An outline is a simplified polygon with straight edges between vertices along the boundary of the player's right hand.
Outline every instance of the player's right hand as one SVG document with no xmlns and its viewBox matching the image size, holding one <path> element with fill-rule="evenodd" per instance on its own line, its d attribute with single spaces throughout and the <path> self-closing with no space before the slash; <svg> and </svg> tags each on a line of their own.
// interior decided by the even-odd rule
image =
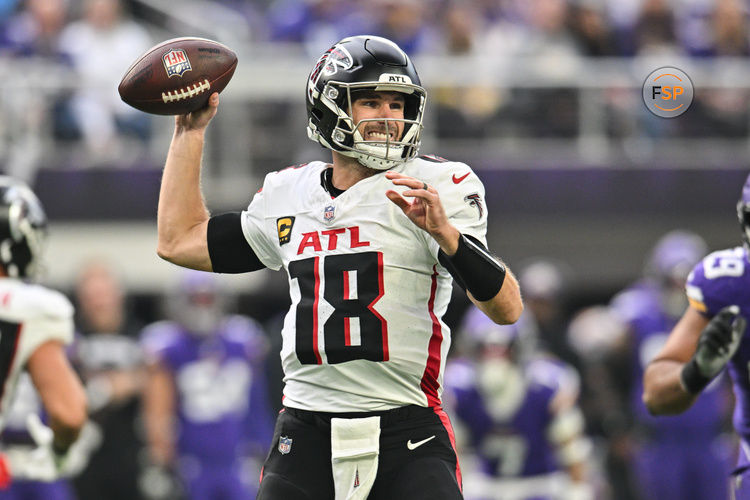
<svg viewBox="0 0 750 500">
<path fill-rule="evenodd" d="M 735 353 L 739 346 L 746 328 L 746 320 L 740 313 L 739 306 L 733 305 L 724 308 L 712 318 L 701 333 L 695 353 L 693 357 L 700 373 L 707 378 L 713 378 L 722 370 Z"/>
<path fill-rule="evenodd" d="M 27 417 L 27 429 L 36 446 L 32 448 L 27 446 L 10 446 L 5 448 L 2 453 L 2 459 L 12 479 L 48 482 L 55 481 L 61 478 L 76 476 L 84 469 L 91 454 L 101 444 L 101 433 L 88 424 L 84 427 L 77 441 L 62 456 L 55 452 L 52 445 L 54 437 L 53 431 L 41 421 L 37 414 L 33 413 Z"/>
<path fill-rule="evenodd" d="M 175 123 L 177 131 L 201 130 L 206 128 L 211 120 L 217 113 L 219 101 L 219 94 L 215 91 L 210 97 L 205 107 L 189 113 L 175 116 Z"/>
</svg>

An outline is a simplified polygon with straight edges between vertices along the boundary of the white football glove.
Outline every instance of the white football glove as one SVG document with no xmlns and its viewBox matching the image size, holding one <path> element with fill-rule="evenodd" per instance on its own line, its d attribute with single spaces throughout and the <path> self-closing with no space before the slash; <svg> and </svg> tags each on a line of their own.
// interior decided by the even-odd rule
<svg viewBox="0 0 750 500">
<path fill-rule="evenodd" d="M 62 455 L 55 452 L 53 448 L 53 431 L 41 421 L 37 414 L 30 414 L 27 418 L 27 429 L 37 447 L 13 446 L 2 451 L 11 478 L 36 481 L 51 482 L 61 478 L 74 476 L 81 472 L 88 462 L 91 452 L 97 447 L 101 439 L 100 433 L 89 424 L 84 427 L 78 440 Z"/>
</svg>

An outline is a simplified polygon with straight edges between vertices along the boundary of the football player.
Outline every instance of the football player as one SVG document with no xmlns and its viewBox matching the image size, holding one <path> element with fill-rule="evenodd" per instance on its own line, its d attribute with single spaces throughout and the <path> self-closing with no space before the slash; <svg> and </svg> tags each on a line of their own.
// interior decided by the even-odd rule
<svg viewBox="0 0 750 500">
<path fill-rule="evenodd" d="M 589 482 L 588 463 L 592 446 L 584 434 L 584 418 L 578 406 L 580 379 L 573 367 L 542 351 L 536 346 L 538 333 L 535 323 L 525 313 L 515 325 L 496 325 L 476 308 L 471 308 L 463 320 L 461 342 L 468 345 L 469 356 L 450 360 L 446 369 L 446 400 L 465 428 L 467 441 L 478 457 L 478 474 L 466 475 L 466 499 L 542 500 L 590 500 L 594 498 L 593 488 Z"/>
<path fill-rule="evenodd" d="M 320 57 L 307 79 L 306 97 L 309 137 L 332 152 L 332 162 L 315 161 L 269 174 L 245 212 L 209 216 L 200 191 L 200 165 L 206 127 L 218 110 L 219 96 L 214 92 L 206 108 L 177 118 L 162 180 L 158 212 L 158 254 L 178 265 L 216 272 L 244 272 L 268 267 L 287 271 L 292 303 L 283 327 L 282 363 L 285 375 L 284 408 L 278 417 L 272 449 L 265 463 L 259 493 L 259 499 L 358 498 L 461 499 L 461 479 L 450 423 L 440 404 L 444 363 L 450 344 L 450 331 L 442 320 L 452 293 L 452 277 L 466 290 L 470 299 L 496 323 L 514 323 L 523 309 L 518 284 L 504 264 L 486 249 L 487 209 L 483 184 L 469 166 L 431 156 L 418 157 L 426 94 L 410 58 L 392 41 L 371 35 L 342 39 Z"/>
<path fill-rule="evenodd" d="M 643 399 L 648 409 L 655 415 L 679 414 L 687 411 L 715 378 L 727 367 L 732 381 L 736 400 L 733 422 L 740 439 L 740 451 L 733 484 L 736 499 L 750 499 L 750 407 L 748 403 L 750 396 L 750 343 L 743 342 L 746 326 L 746 319 L 750 314 L 750 262 L 747 255 L 750 250 L 750 177 L 748 177 L 737 205 L 737 211 L 742 229 L 744 245 L 711 253 L 696 265 L 688 277 L 686 288 L 689 305 L 679 321 L 672 330 L 666 343 L 649 364 L 645 372 Z M 686 438 L 693 439 L 692 434 Z"/>
<path fill-rule="evenodd" d="M 642 381 L 645 368 L 664 343 L 688 304 L 684 291 L 687 277 L 692 268 L 706 254 L 706 244 L 698 235 L 685 231 L 671 231 L 658 240 L 647 260 L 644 277 L 615 296 L 611 303 L 612 310 L 625 325 L 622 346 L 626 347 L 632 370 L 630 394 L 625 395 L 627 412 L 634 417 L 633 436 L 636 440 L 633 467 L 641 498 L 666 500 L 727 498 L 728 494 L 726 478 L 730 468 L 727 458 L 731 454 L 721 434 L 731 400 L 725 385 L 719 382 L 706 388 L 704 395 L 692 408 L 681 415 L 662 418 L 656 418 L 649 414 L 642 402 Z"/>
<path fill-rule="evenodd" d="M 178 289 L 168 296 L 168 308 L 171 319 L 150 325 L 142 332 L 142 341 L 150 366 L 144 401 L 144 414 L 151 457 L 165 471 L 179 471 L 188 497 L 197 500 L 215 498 L 241 500 L 255 497 L 250 478 L 242 476 L 245 456 L 258 465 L 252 479 L 256 478 L 273 434 L 273 422 L 267 394 L 264 371 L 267 342 L 265 334 L 256 323 L 246 317 L 225 314 L 224 298 L 213 275 L 205 272 L 191 271 L 182 277 Z"/>
<path fill-rule="evenodd" d="M 23 183 L 6 176 L 0 176 L 0 378 L 0 431 L 5 427 L 6 416 L 20 377 L 24 371 L 28 373 L 48 417 L 47 425 L 43 424 L 35 412 L 30 414 L 27 424 L 34 446 L 3 446 L 0 462 L 0 484 L 7 485 L 11 478 L 27 480 L 53 481 L 67 473 L 66 461 L 74 443 L 87 420 L 86 397 L 81 383 L 68 361 L 64 346 L 73 340 L 73 307 L 67 298 L 58 292 L 27 282 L 39 267 L 41 249 L 46 230 L 46 218 L 41 203 L 33 192 Z"/>
<path fill-rule="evenodd" d="M 140 328 L 128 308 L 126 290 L 112 265 L 96 258 L 84 264 L 76 275 L 74 292 L 77 306 L 77 334 L 74 343 L 68 351 L 73 365 L 82 378 L 89 402 L 89 424 L 84 436 L 88 437 L 90 428 L 95 430 L 97 436 L 88 465 L 73 481 L 77 500 L 143 500 L 138 480 L 142 472 L 143 439 L 138 419 L 145 376 L 145 369 L 141 352 L 136 336 Z"/>
</svg>

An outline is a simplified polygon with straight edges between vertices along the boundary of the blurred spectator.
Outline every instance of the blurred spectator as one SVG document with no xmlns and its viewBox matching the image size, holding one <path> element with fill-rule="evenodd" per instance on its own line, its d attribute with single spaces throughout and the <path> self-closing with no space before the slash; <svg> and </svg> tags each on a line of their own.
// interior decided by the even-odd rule
<svg viewBox="0 0 750 500">
<path fill-rule="evenodd" d="M 632 461 L 641 499 L 675 500 L 728 498 L 727 480 L 731 467 L 731 452 L 721 435 L 722 427 L 726 425 L 731 404 L 726 385 L 719 381 L 705 391 L 704 395 L 689 411 L 677 416 L 655 418 L 649 414 L 641 399 L 643 393 L 642 378 L 644 369 L 665 342 L 669 333 L 687 308 L 687 301 L 684 291 L 687 276 L 692 268 L 706 253 L 706 244 L 698 235 L 684 231 L 672 231 L 661 238 L 652 250 L 645 269 L 644 277 L 615 296 L 611 304 L 613 311 L 627 326 L 624 346 L 629 349 L 631 368 L 627 374 L 612 375 L 628 378 L 629 392 L 624 395 L 627 412 L 634 418 L 633 432 L 635 447 Z"/>
<path fill-rule="evenodd" d="M 635 26 L 634 35 L 636 51 L 638 55 L 655 55 L 662 54 L 673 55 L 681 51 L 677 41 L 674 14 L 668 0 L 644 0 Z"/>
<path fill-rule="evenodd" d="M 267 16 L 271 40 L 278 41 L 294 42 L 302 44 L 308 54 L 317 57 L 326 50 L 336 41 L 348 36 L 372 32 L 373 21 L 368 16 L 369 11 L 358 4 L 344 0 L 274 0 L 268 8 Z"/>
<path fill-rule="evenodd" d="M 431 96 L 431 105 L 435 107 L 437 135 L 441 137 L 460 138 L 484 138 L 496 133 L 502 119 L 502 107 L 507 104 L 507 91 L 485 83 L 486 49 L 479 36 L 485 24 L 478 10 L 461 2 L 450 2 L 445 8 L 444 14 L 438 21 L 441 35 L 432 46 L 424 51 L 436 55 L 460 57 L 462 62 L 470 61 L 471 67 L 475 72 L 466 86 L 456 87 L 444 87 L 433 89 Z M 495 58 L 492 64 L 504 64 Z"/>
<path fill-rule="evenodd" d="M 135 337 L 137 330 L 125 306 L 125 297 L 121 284 L 111 268 L 102 262 L 92 261 L 81 270 L 77 280 L 75 292 L 78 307 L 80 335 L 72 348 L 73 360 L 80 372 L 87 391 L 91 421 L 97 425 L 101 434 L 101 445 L 94 452 L 87 468 L 74 481 L 79 500 L 136 500 L 142 497 L 138 488 L 138 478 L 140 473 L 139 456 L 143 446 L 137 426 L 144 373 L 140 351 Z"/>
<path fill-rule="evenodd" d="M 117 87 L 121 78 L 129 66 L 133 62 L 152 45 L 151 38 L 145 30 L 126 16 L 120 0 L 84 0 L 84 17 L 66 27 L 60 37 L 60 47 L 70 58 L 80 78 L 80 88 L 72 97 L 69 104 L 69 111 L 76 128 L 68 133 L 74 138 L 77 134 L 82 138 L 94 160 L 105 158 L 114 162 L 127 152 L 119 146 L 118 136 L 122 135 L 145 141 L 149 138 L 151 122 L 149 116 L 126 105 L 119 98 Z"/>
<path fill-rule="evenodd" d="M 590 481 L 588 466 L 591 444 L 584 434 L 584 419 L 578 407 L 579 377 L 572 367 L 539 350 L 535 344 L 534 325 L 524 316 L 514 325 L 497 325 L 472 306 L 463 320 L 461 340 L 473 346 L 471 357 L 455 358 L 445 367 L 446 401 L 465 428 L 469 443 L 478 457 L 479 471 L 465 470 L 464 491 L 467 500 L 485 499 L 524 500 L 538 499 L 553 500 L 594 499 L 594 491 Z"/>
<path fill-rule="evenodd" d="M 440 24 L 441 32 L 440 43 L 444 46 L 443 53 L 450 55 L 466 55 L 475 54 L 478 48 L 476 45 L 476 35 L 483 23 L 477 10 L 471 5 L 465 5 L 454 2 L 450 2 L 445 8 L 443 15 L 437 20 Z"/>
<path fill-rule="evenodd" d="M 8 157 L 6 171 L 29 182 L 33 182 L 36 170 L 52 145 L 50 139 L 68 128 L 66 114 L 57 112 L 68 98 L 71 72 L 68 58 L 60 51 L 59 38 L 68 18 L 69 0 L 25 0 L 19 7 L 18 11 L 4 23 L 0 23 L 0 54 L 7 54 L 17 59 L 20 66 L 4 75 L 5 82 L 13 91 L 0 94 L 0 111 L 5 119 L 0 127 L 0 140 L 7 139 L 7 145 L 0 145 L 0 152 L 5 151 Z M 48 86 L 50 80 L 60 87 Z"/>
<path fill-rule="evenodd" d="M 580 52 L 585 56 L 596 57 L 609 57 L 617 55 L 618 46 L 605 14 L 603 5 L 593 0 L 579 0 L 571 9 L 571 31 L 578 44 Z"/>
<path fill-rule="evenodd" d="M 746 89 L 728 88 L 718 88 L 698 88 L 687 120 L 682 120 L 680 129 L 681 135 L 691 137 L 744 138 L 748 133 L 748 105 L 750 101 L 750 94 Z M 693 47 L 692 54 L 716 57 L 747 57 L 750 53 L 750 41 L 748 37 L 748 18 L 747 5 L 736 0 L 716 0 L 705 22 L 707 34 L 704 47 Z"/>
<path fill-rule="evenodd" d="M 169 295 L 167 304 L 171 320 L 151 324 L 142 332 L 142 344 L 149 359 L 149 376 L 145 394 L 144 418 L 147 430 L 151 460 L 164 471 L 178 471 L 189 498 L 197 500 L 215 499 L 244 500 L 255 496 L 261 464 L 270 446 L 273 430 L 273 420 L 269 406 L 264 366 L 267 349 L 267 340 L 261 327 L 247 317 L 226 314 L 226 296 L 219 290 L 216 275 L 195 271 L 184 273 L 178 288 Z"/>
<path fill-rule="evenodd" d="M 392 41 L 408 54 L 415 56 L 430 50 L 430 48 L 438 43 L 439 36 L 428 16 L 430 2 L 418 0 L 373 0 L 371 4 L 372 12 L 377 16 L 379 24 L 375 28 L 374 34 L 382 36 Z"/>
<path fill-rule="evenodd" d="M 746 57 L 750 54 L 750 40 L 748 36 L 748 7 L 746 3 L 739 0 L 716 0 L 714 9 L 711 19 L 711 25 L 713 37 L 713 56 L 723 56 Z"/>
<path fill-rule="evenodd" d="M 68 19 L 69 0 L 25 0 L 23 9 L 9 19 L 1 33 L 0 47 L 15 56 L 38 56 L 54 58 L 60 58 L 61 56 L 58 38 Z"/>
</svg>

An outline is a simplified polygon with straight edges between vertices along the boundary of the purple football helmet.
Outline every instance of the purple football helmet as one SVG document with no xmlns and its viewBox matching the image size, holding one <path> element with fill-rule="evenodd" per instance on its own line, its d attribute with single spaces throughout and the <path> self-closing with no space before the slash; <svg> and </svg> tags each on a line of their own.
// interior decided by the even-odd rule
<svg viewBox="0 0 750 500">
<path fill-rule="evenodd" d="M 464 317 L 459 330 L 461 339 L 465 348 L 476 355 L 480 355 L 486 349 L 504 348 L 508 350 L 510 357 L 517 362 L 521 362 L 526 359 L 532 354 L 536 347 L 537 330 L 536 325 L 532 319 L 524 314 L 516 323 L 509 325 L 500 325 L 495 323 L 476 307 L 470 307 Z"/>
<path fill-rule="evenodd" d="M 669 232 L 660 238 L 652 250 L 648 259 L 646 267 L 646 275 L 656 279 L 663 284 L 673 283 L 682 288 L 689 273 L 697 262 L 705 256 L 708 248 L 704 240 L 697 234 L 682 230 L 675 230 Z"/>
<path fill-rule="evenodd" d="M 745 247 L 746 251 L 750 252 L 750 175 L 749 175 L 743 187 L 741 197 L 737 204 L 737 212 L 742 230 L 743 244 Z"/>
<path fill-rule="evenodd" d="M 216 331 L 222 322 L 225 311 L 225 298 L 220 289 L 217 278 L 213 273 L 189 270 L 181 275 L 176 289 L 169 295 L 167 304 L 169 309 L 169 315 L 189 332 L 202 336 L 210 336 Z"/>
</svg>

